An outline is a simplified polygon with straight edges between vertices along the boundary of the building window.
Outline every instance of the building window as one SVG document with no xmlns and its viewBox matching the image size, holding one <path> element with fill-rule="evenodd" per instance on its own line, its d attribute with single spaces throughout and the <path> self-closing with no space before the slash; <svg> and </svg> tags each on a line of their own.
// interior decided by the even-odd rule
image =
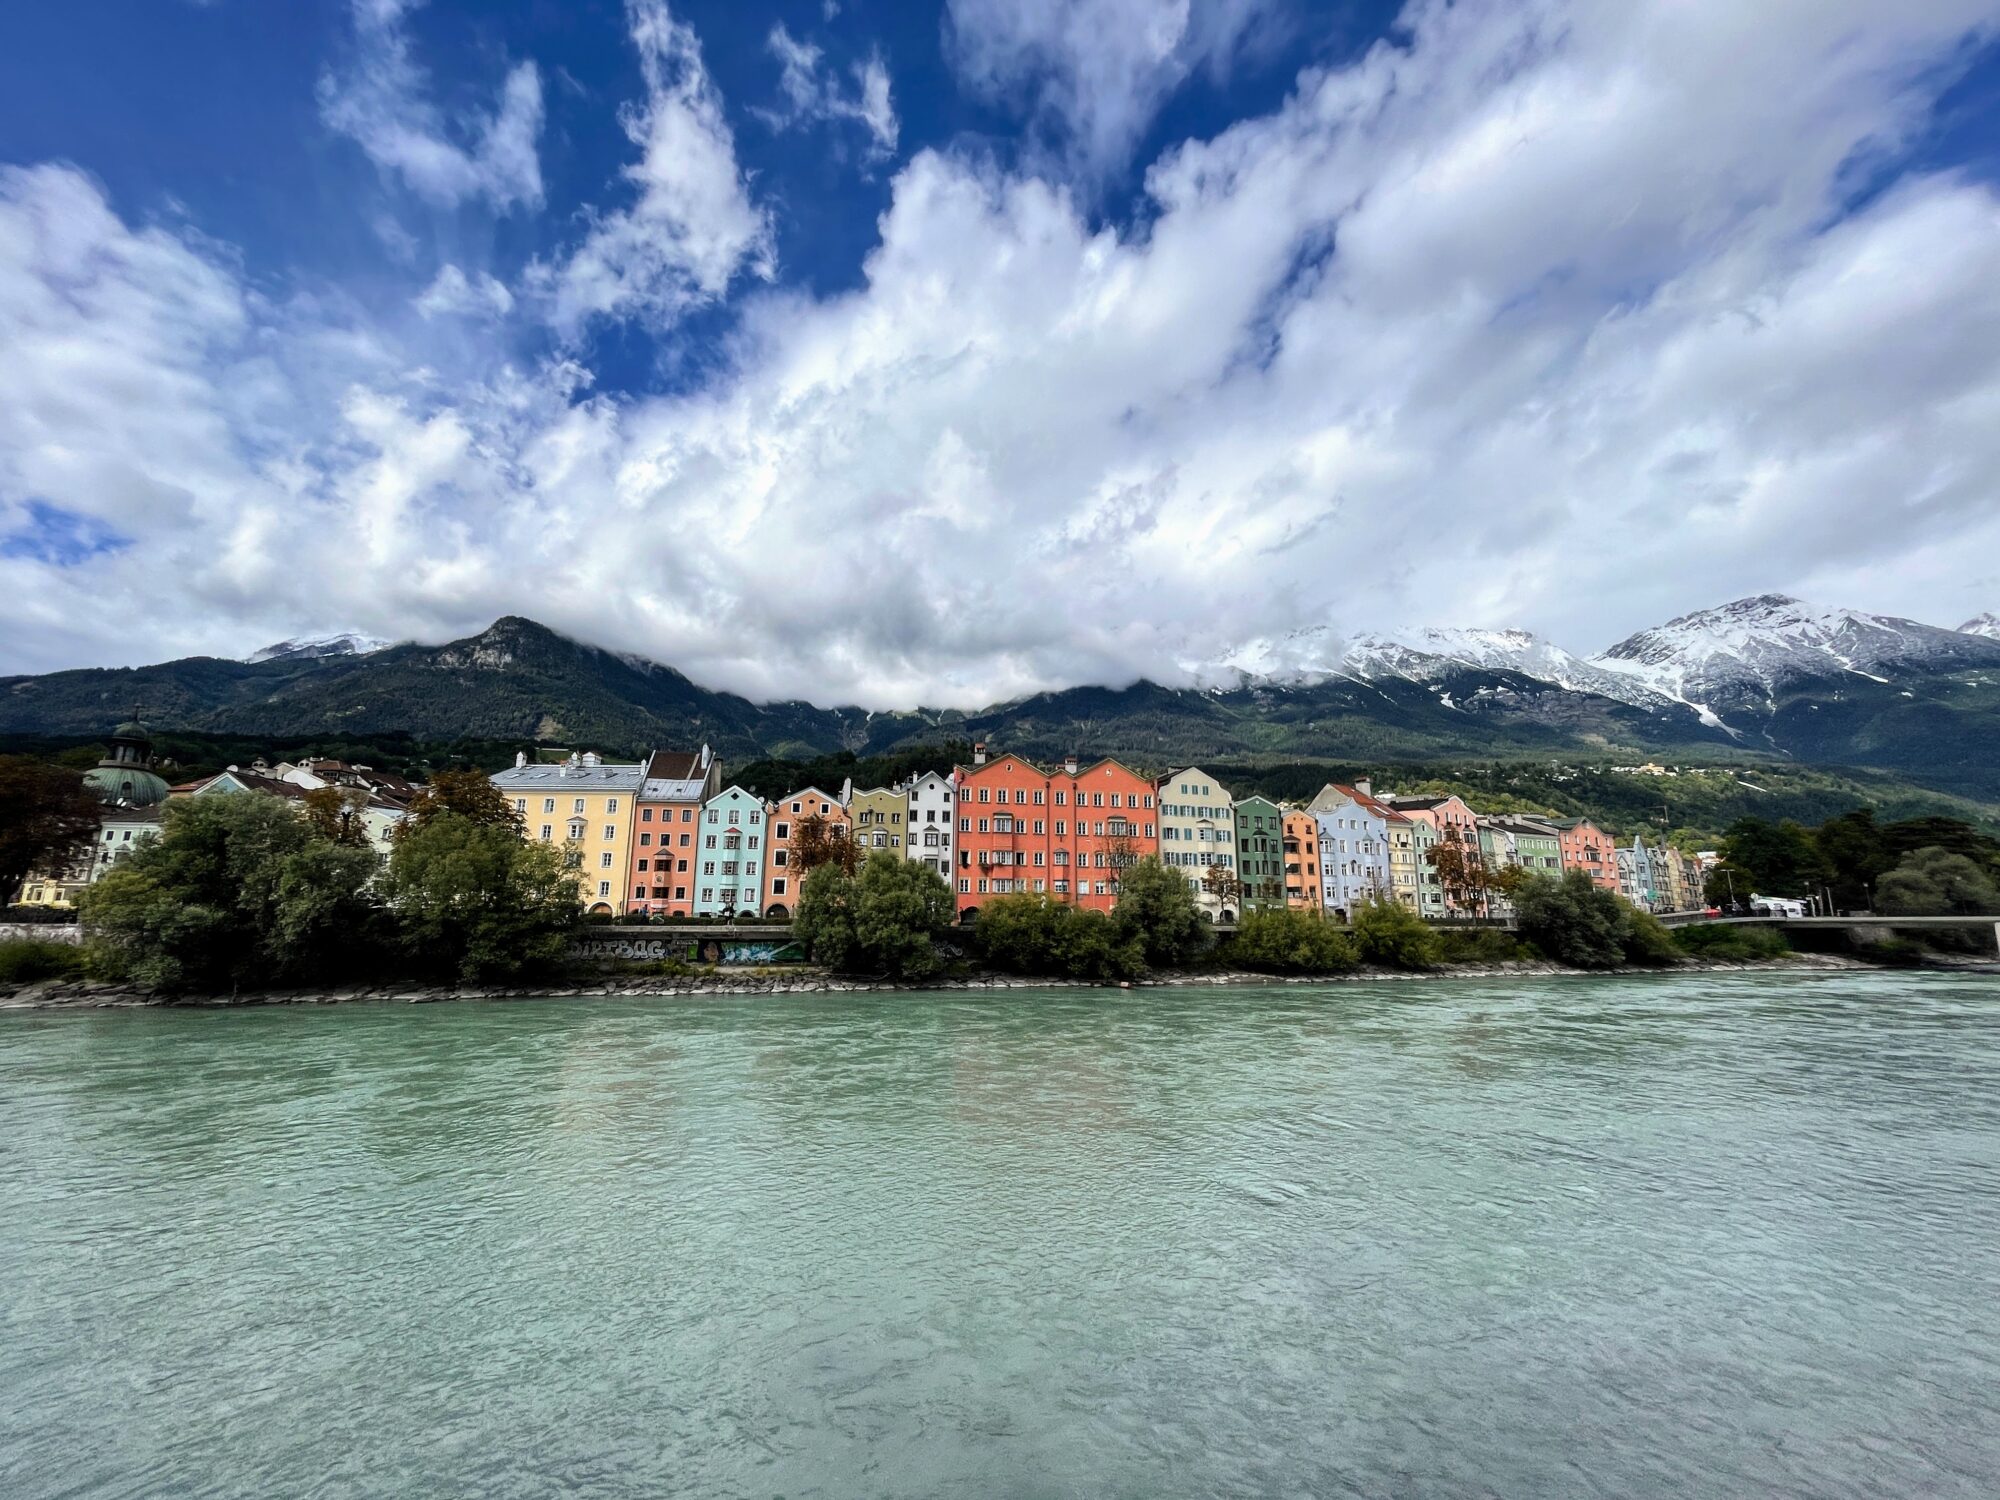
<svg viewBox="0 0 2000 1500">
<path fill-rule="evenodd" d="M 645 822 L 649 822 L 653 821 L 653 809 L 649 807 L 641 809 L 640 813 L 641 821 Z"/>
<path fill-rule="evenodd" d="M 617 836 L 617 830 L 615 825 L 606 824 L 604 827 L 603 837 L 605 841 L 614 841 Z"/>
<path fill-rule="evenodd" d="M 551 841 L 552 835 L 552 830 L 551 825 L 543 824 L 540 829 L 540 840 L 546 842 Z"/>
<path fill-rule="evenodd" d="M 517 813 L 525 814 L 527 810 L 527 800 L 524 798 L 515 800 L 514 807 Z"/>
<path fill-rule="evenodd" d="M 615 797 L 607 798 L 605 811 L 607 815 L 615 815 L 619 810 L 619 799 Z"/>
<path fill-rule="evenodd" d="M 600 859 L 600 868 L 607 868 L 611 867 L 613 857 L 611 852 L 607 851 L 601 854 Z"/>
<path fill-rule="evenodd" d="M 555 809 L 555 799 L 552 797 L 544 799 L 542 810 L 544 814 L 552 814 Z"/>
<path fill-rule="evenodd" d="M 612 893 L 609 881 L 599 881 L 598 894 L 601 897 L 607 897 Z"/>
<path fill-rule="evenodd" d="M 573 813 L 584 813 L 586 805 L 585 799 L 581 797 L 576 797 L 573 802 Z"/>
</svg>

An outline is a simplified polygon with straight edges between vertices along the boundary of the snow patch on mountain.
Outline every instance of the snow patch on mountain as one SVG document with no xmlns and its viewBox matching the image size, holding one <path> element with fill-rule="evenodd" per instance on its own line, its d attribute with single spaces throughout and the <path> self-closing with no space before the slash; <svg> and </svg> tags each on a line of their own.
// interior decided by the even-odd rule
<svg viewBox="0 0 2000 1500">
<path fill-rule="evenodd" d="M 2000 639 L 2000 614 L 1985 612 L 1958 626 L 1960 632 L 1989 638 Z"/>
<path fill-rule="evenodd" d="M 358 657 L 372 654 L 386 648 L 392 642 L 351 632 L 285 640 L 262 648 L 243 658 L 248 664 L 277 660 L 307 660 L 338 657 Z"/>
</svg>

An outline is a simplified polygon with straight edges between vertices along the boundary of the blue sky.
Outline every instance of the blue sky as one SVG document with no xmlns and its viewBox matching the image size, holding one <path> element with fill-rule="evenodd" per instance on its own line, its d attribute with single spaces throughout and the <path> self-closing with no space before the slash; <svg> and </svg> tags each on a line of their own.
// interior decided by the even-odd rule
<svg viewBox="0 0 2000 1500">
<path fill-rule="evenodd" d="M 1529 626 L 1583 652 L 1672 614 L 1767 589 L 1953 623 L 2000 603 L 2000 52 L 2000 0 L 1742 6 L 1739 0 L 1325 5 L 1293 0 L 949 0 L 949 4 L 379 0 L 109 0 L 0 14 L 0 415 L 0 669 L 31 670 L 194 652 L 240 655 L 269 639 L 324 629 L 442 640 L 512 611 L 745 692 L 879 703 L 967 702 L 1080 681 L 1173 680 L 1248 643 L 1412 625 Z M 156 643 L 138 644 L 99 606 L 115 598 L 144 611 Z"/>
</svg>

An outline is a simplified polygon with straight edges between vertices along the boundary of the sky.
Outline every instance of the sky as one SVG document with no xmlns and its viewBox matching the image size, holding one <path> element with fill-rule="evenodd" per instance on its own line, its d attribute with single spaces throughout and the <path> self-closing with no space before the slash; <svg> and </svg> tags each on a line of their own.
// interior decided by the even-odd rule
<svg viewBox="0 0 2000 1500">
<path fill-rule="evenodd" d="M 1691 610 L 1770 590 L 1949 625 L 2000 605 L 2000 0 L 1414 0 L 1402 6 L 1331 0 L 674 0 L 98 0 L 0 9 L 0 673 L 231 655 L 309 632 L 447 641 L 514 613 L 759 699 L 974 706 L 1065 684 L 1186 680 L 1191 666 L 1299 628 L 1528 627 L 1582 653 Z"/>
</svg>

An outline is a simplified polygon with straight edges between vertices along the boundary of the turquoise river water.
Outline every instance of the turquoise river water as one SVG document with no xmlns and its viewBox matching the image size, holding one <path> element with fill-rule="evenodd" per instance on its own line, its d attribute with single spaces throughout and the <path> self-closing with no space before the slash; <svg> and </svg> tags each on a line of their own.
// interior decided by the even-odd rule
<svg viewBox="0 0 2000 1500">
<path fill-rule="evenodd" d="M 717 1496 L 1986 1496 L 2000 1495 L 2000 979 L 1876 975 L 1468 982 L 1111 993 L 1079 990 L 0 1016 L 0 1497 Z"/>
</svg>

